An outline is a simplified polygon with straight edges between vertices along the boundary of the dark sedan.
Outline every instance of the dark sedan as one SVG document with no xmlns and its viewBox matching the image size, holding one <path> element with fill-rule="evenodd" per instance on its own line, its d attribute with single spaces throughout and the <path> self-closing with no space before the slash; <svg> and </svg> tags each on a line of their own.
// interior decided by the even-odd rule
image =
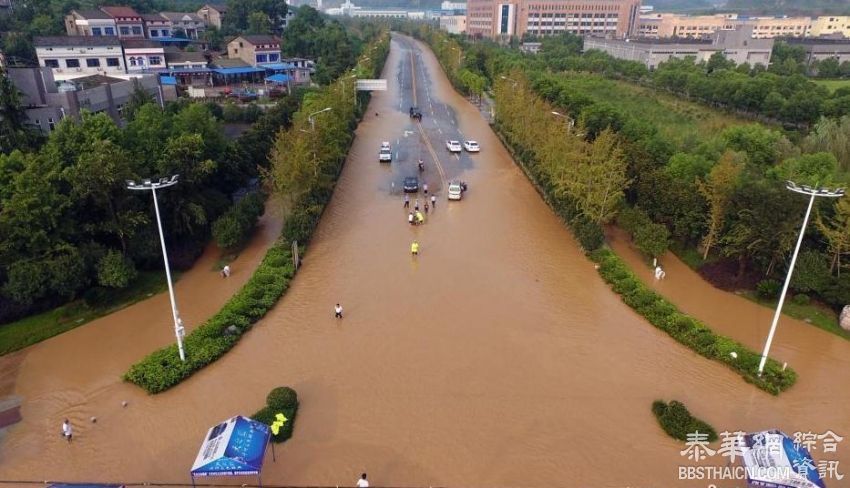
<svg viewBox="0 0 850 488">
<path fill-rule="evenodd" d="M 403 182 L 403 188 L 404 192 L 409 192 L 414 193 L 419 191 L 419 184 L 418 177 L 413 176 L 411 177 L 406 177 Z"/>
</svg>

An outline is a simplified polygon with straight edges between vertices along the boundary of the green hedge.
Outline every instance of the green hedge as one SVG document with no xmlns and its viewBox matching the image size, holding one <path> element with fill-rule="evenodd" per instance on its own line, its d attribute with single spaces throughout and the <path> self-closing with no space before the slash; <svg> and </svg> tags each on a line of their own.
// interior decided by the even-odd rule
<svg viewBox="0 0 850 488">
<path fill-rule="evenodd" d="M 591 259 L 599 264 L 598 270 L 603 279 L 611 285 L 613 290 L 622 296 L 623 301 L 648 320 L 653 325 L 664 331 L 679 342 L 707 358 L 721 362 L 737 372 L 747 381 L 772 394 L 776 395 L 792 386 L 796 381 L 798 375 L 790 368 L 782 370 L 782 365 L 770 358 L 761 377 L 756 374 L 761 356 L 732 339 L 717 335 L 703 323 L 681 312 L 671 303 L 653 291 L 639 280 L 616 254 L 608 248 L 602 248 L 590 253 Z M 732 356 L 733 351 L 737 357 Z"/>
<path fill-rule="evenodd" d="M 292 435 L 294 429 L 294 425 L 299 405 L 297 394 L 292 388 L 286 387 L 279 387 L 274 389 L 268 394 L 266 406 L 252 415 L 251 418 L 270 426 L 274 421 L 277 413 L 282 413 L 287 419 L 287 420 L 277 434 L 272 434 L 271 440 L 276 443 L 280 443 L 289 439 Z"/>
<path fill-rule="evenodd" d="M 672 437 L 679 440 L 687 441 L 687 435 L 697 432 L 707 435 L 707 440 L 712 443 L 718 439 L 717 433 L 713 427 L 707 423 L 697 418 L 693 417 L 686 407 L 681 403 L 677 401 L 672 401 L 668 404 L 661 400 L 656 400 L 652 405 L 652 411 L 664 431 Z"/>
<path fill-rule="evenodd" d="M 247 195 L 236 203 L 212 224 L 212 234 L 221 249 L 234 249 L 245 243 L 253 233 L 259 219 L 263 212 L 266 195 L 262 192 L 254 192 Z"/>
</svg>

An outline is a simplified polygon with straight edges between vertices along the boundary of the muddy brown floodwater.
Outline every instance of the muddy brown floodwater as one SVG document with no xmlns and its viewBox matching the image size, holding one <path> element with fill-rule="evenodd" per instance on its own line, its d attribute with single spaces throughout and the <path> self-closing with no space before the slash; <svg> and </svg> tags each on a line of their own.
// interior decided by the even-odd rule
<svg viewBox="0 0 850 488">
<path fill-rule="evenodd" d="M 792 362 L 802 379 L 790 392 L 775 398 L 747 384 L 731 371 L 684 348 L 637 316 L 604 284 L 562 224 L 544 204 L 473 106 L 452 91 L 431 53 L 407 38 L 396 36 L 385 71 L 390 90 L 375 95 L 302 268 L 285 297 L 228 355 L 168 392 L 150 397 L 118 379 L 127 366 L 170 339 L 164 295 L 28 349 L 18 369 L 14 392 L 24 397 L 24 421 L 8 433 L 0 446 L 0 479 L 188 482 L 188 472 L 207 427 L 235 414 L 250 414 L 262 406 L 267 392 L 277 385 L 293 385 L 302 403 L 293 438 L 277 450 L 277 463 L 267 459 L 262 479 L 267 483 L 302 485 L 352 485 L 360 471 L 367 471 L 374 485 L 479 487 L 562 486 L 589 487 L 637 487 L 710 486 L 678 481 L 682 445 L 661 432 L 649 410 L 654 398 L 679 399 L 720 430 L 773 428 L 850 434 L 850 422 L 843 408 L 848 400 L 850 343 L 810 327 L 791 324 L 777 334 L 775 356 Z M 411 162 L 409 156 L 383 166 L 376 161 L 380 141 L 415 136 L 401 99 L 411 95 L 404 73 L 415 59 L 419 105 L 428 107 L 422 130 L 434 137 L 458 131 L 482 144 L 481 154 L 450 159 L 438 140 L 431 144 L 446 176 L 466 179 L 470 189 L 463 201 L 448 203 L 442 193 L 425 226 L 408 227 L 400 195 L 391 189 Z M 712 325 L 756 347 L 769 323 L 762 316 L 740 321 L 738 305 L 708 292 L 704 282 L 679 278 L 668 266 L 668 291 L 697 312 L 710 312 Z M 192 324 L 214 311 L 215 292 L 204 285 L 215 275 L 178 285 L 178 297 Z M 72 417 L 78 434 L 70 446 L 59 437 L 61 418 Z M 412 260 L 408 247 L 415 237 L 421 244 L 420 256 Z M 332 318 L 336 301 L 346 308 L 343 321 Z M 430 165 L 425 177 L 436 184 L 440 178 Z M 848 460 L 840 445 L 835 459 Z"/>
</svg>

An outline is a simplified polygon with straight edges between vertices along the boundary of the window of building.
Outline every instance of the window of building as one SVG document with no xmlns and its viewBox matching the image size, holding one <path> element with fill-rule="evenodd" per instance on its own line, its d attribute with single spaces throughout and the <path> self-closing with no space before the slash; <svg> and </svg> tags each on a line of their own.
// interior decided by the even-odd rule
<svg viewBox="0 0 850 488">
<path fill-rule="evenodd" d="M 94 27 L 91 29 L 92 35 L 93 36 L 101 36 L 102 34 L 102 29 L 98 27 Z"/>
<path fill-rule="evenodd" d="M 106 58 L 106 63 L 108 67 L 118 67 L 120 66 L 120 62 L 118 58 Z"/>
<path fill-rule="evenodd" d="M 59 68 L 59 61 L 56 59 L 45 59 L 43 64 L 47 67 L 54 68 Z"/>
<path fill-rule="evenodd" d="M 108 36 L 114 36 L 115 34 L 115 29 L 112 27 L 105 27 L 104 30 L 104 34 Z"/>
<path fill-rule="evenodd" d="M 256 57 L 256 62 L 259 63 L 266 63 L 268 60 L 268 56 L 265 54 L 257 54 Z"/>
<path fill-rule="evenodd" d="M 152 38 L 159 37 L 159 30 L 153 29 L 151 29 L 150 32 L 150 37 Z"/>
<path fill-rule="evenodd" d="M 128 61 L 129 61 L 130 66 L 136 66 L 137 62 L 135 57 L 130 57 Z"/>
<path fill-rule="evenodd" d="M 86 62 L 87 67 L 91 68 L 95 68 L 100 67 L 100 60 L 97 58 L 88 58 L 87 57 Z"/>
<path fill-rule="evenodd" d="M 80 67 L 80 64 L 79 59 L 66 59 L 66 67 L 71 68 L 76 68 Z"/>
<path fill-rule="evenodd" d="M 129 27 L 125 26 L 120 26 L 119 29 L 120 35 L 125 36 L 126 36 L 130 34 L 130 30 Z"/>
<path fill-rule="evenodd" d="M 162 64 L 162 60 L 160 56 L 149 56 L 148 61 L 149 65 L 160 65 Z"/>
<path fill-rule="evenodd" d="M 132 26 L 132 31 L 133 35 L 140 36 L 142 35 L 142 30 L 141 26 Z"/>
<path fill-rule="evenodd" d="M 162 37 L 168 37 L 171 35 L 169 30 L 165 29 L 163 29 L 162 31 L 161 29 Z"/>
</svg>

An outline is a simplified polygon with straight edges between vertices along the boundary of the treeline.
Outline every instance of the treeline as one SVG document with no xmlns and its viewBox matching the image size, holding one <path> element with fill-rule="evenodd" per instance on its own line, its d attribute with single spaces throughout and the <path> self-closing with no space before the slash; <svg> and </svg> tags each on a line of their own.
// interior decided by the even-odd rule
<svg viewBox="0 0 850 488">
<path fill-rule="evenodd" d="M 680 86 L 672 92 L 681 93 L 691 82 L 727 94 L 750 90 L 731 83 L 722 91 L 714 84 L 739 77 L 747 83 L 765 85 L 786 99 L 801 99 L 824 94 L 813 84 L 798 75 L 786 77 L 772 73 L 741 73 L 717 66 L 719 60 L 701 66 L 678 60 L 663 66 L 655 73 L 634 77 L 639 67 L 595 52 L 580 54 L 580 42 L 571 36 L 544 40 L 542 55 L 531 56 L 485 42 L 468 43 L 427 27 L 409 26 L 407 30 L 433 46 L 454 45 L 463 49 L 463 67 L 485 77 L 495 93 L 497 125 L 522 161 L 535 161 L 528 170 L 556 201 L 553 205 L 572 226 L 579 240 L 589 250 L 598 239 L 598 225 L 616 219 L 626 204 L 630 209 L 624 221 L 649 252 L 660 255 L 671 243 L 682 249 L 694 249 L 711 264 L 735 264 L 714 282 L 734 287 L 755 285 L 750 279 L 766 281 L 761 287 L 765 294 L 776 293 L 775 281 L 784 276 L 807 201 L 784 187 L 789 178 L 798 183 L 843 186 L 850 180 L 850 117 L 820 119 L 799 145 L 792 142 L 779 130 L 756 124 L 742 124 L 703 134 L 697 139 L 671 140 L 641 110 L 627 111 L 609 97 L 601 97 L 571 81 L 575 70 L 597 73 L 599 83 L 612 83 L 604 78 L 649 80 L 655 89 Z M 812 294 L 837 309 L 850 302 L 850 275 L 845 258 L 850 252 L 850 204 L 845 196 L 840 202 L 820 201 L 791 285 L 802 303 Z M 435 49 L 443 66 L 453 66 L 450 49 Z M 566 136 L 563 130 L 575 121 L 575 125 Z M 819 120 L 811 114 L 800 120 Z"/>
<path fill-rule="evenodd" d="M 212 223 L 232 205 L 231 195 L 258 177 L 258 166 L 265 165 L 267 149 L 277 130 L 288 125 L 299 103 L 293 96 L 261 116 L 256 126 L 231 143 L 225 136 L 209 105 L 194 103 L 172 104 L 165 110 L 150 102 L 137 107 L 126 127 L 120 128 L 105 114 L 84 113 L 80 122 L 68 118 L 59 123 L 40 150 L 26 153 L 17 150 L 0 157 L 0 319 L 1 324 L 85 295 L 98 296 L 105 290 L 129 286 L 137 270 L 162 269 L 161 256 L 150 193 L 127 191 L 125 181 L 180 174 L 179 185 L 157 193 L 172 266 L 185 270 L 195 261 L 208 241 Z"/>
<path fill-rule="evenodd" d="M 270 310 L 288 287 L 295 273 L 290 249 L 294 240 L 303 252 L 332 193 L 354 135 L 357 122 L 368 102 L 368 94 L 355 92 L 353 78 L 342 77 L 337 81 L 306 96 L 301 108 L 295 113 L 290 126 L 278 132 L 274 140 L 270 156 L 271 165 L 263 171 L 269 187 L 273 188 L 284 205 L 284 226 L 280 237 L 270 249 L 245 286 L 231 298 L 219 312 L 190 333 L 185 340 L 186 361 L 180 361 L 176 344 L 155 351 L 131 367 L 123 377 L 151 393 L 157 393 L 172 387 L 222 356 L 261 318 Z M 389 50 L 389 35 L 377 33 L 364 51 L 353 70 L 359 77 L 373 78 L 379 75 Z M 329 108 L 316 118 L 314 124 L 310 124 L 310 115 Z"/>
</svg>

